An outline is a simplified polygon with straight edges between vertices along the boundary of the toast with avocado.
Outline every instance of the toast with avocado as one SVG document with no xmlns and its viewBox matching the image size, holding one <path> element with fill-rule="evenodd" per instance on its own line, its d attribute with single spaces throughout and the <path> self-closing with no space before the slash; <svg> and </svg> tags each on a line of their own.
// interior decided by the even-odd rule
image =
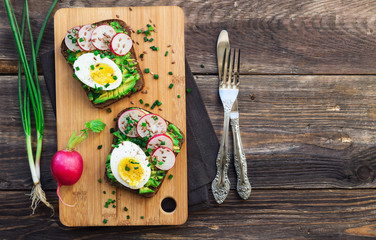
<svg viewBox="0 0 376 240">
<path fill-rule="evenodd" d="M 105 179 L 114 186 L 119 188 L 123 188 L 145 197 L 153 197 L 158 191 L 166 178 L 173 178 L 167 173 L 174 166 L 176 157 L 180 151 L 185 139 L 183 132 L 176 127 L 175 125 L 159 116 L 141 108 L 127 108 L 120 112 L 116 119 L 116 126 L 113 132 L 113 143 L 111 153 L 107 156 L 106 165 Z"/>
<path fill-rule="evenodd" d="M 142 72 L 138 64 L 136 55 L 131 37 L 132 30 L 124 21 L 116 19 L 111 19 L 75 27 L 68 30 L 66 35 L 61 44 L 61 52 L 66 60 L 73 68 L 75 78 L 80 81 L 89 99 L 96 108 L 104 108 L 125 97 L 130 96 L 135 92 L 140 91 L 144 85 L 144 80 Z"/>
</svg>

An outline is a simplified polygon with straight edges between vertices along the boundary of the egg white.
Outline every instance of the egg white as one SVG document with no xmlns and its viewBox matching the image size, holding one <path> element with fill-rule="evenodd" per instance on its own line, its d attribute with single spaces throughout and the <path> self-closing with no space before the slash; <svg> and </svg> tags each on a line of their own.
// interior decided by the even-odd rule
<svg viewBox="0 0 376 240">
<path fill-rule="evenodd" d="M 102 58 L 99 55 L 95 56 L 94 53 L 85 53 L 78 57 L 78 59 L 74 62 L 73 66 L 75 71 L 75 74 L 80 81 L 86 85 L 92 88 L 97 88 L 102 87 L 102 90 L 112 90 L 118 88 L 122 81 L 122 73 L 118 66 L 110 59 L 106 57 Z M 114 71 L 114 75 L 118 78 L 113 82 L 107 87 L 96 82 L 91 78 L 90 74 L 91 66 L 102 63 L 109 65 Z"/>
<path fill-rule="evenodd" d="M 118 148 L 114 148 L 111 154 L 110 164 L 112 173 L 117 181 L 123 185 L 129 188 L 134 189 L 138 189 L 144 186 L 150 177 L 151 173 L 151 169 L 147 166 L 149 162 L 148 161 L 147 157 L 141 148 L 136 144 L 129 141 L 124 141 L 120 143 Z M 121 160 L 128 157 L 130 157 L 138 159 L 140 166 L 143 168 L 144 172 L 139 184 L 135 186 L 131 186 L 121 178 L 118 172 L 118 166 Z"/>
</svg>

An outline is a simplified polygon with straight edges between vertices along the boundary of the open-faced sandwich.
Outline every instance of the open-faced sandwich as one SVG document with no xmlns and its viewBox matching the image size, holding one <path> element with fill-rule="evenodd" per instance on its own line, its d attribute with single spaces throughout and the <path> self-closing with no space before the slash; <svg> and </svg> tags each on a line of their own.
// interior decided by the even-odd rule
<svg viewBox="0 0 376 240">
<path fill-rule="evenodd" d="M 173 177 L 166 173 L 174 166 L 176 157 L 179 152 L 184 141 L 184 134 L 174 125 L 160 116 L 143 109 L 137 108 L 127 108 L 118 114 L 116 128 L 113 133 L 113 148 L 106 161 L 106 169 L 105 178 L 115 186 L 120 188 L 124 188 L 139 194 L 145 197 L 151 197 L 155 195 L 161 186 L 165 178 Z"/>
<path fill-rule="evenodd" d="M 95 107 L 102 108 L 108 106 L 113 103 L 142 89 L 144 85 L 144 81 L 142 73 L 138 64 L 131 36 L 131 29 L 125 22 L 115 19 L 111 19 L 89 24 L 75 27 L 67 31 L 66 36 L 61 45 L 61 52 L 69 64 L 72 65 L 74 72 L 74 77 L 81 82 L 88 97 Z"/>
</svg>

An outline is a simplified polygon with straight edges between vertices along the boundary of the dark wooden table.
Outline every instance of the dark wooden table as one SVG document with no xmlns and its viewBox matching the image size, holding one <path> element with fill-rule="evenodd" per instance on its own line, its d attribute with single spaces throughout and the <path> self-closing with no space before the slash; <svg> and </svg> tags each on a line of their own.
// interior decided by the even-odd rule
<svg viewBox="0 0 376 240">
<path fill-rule="evenodd" d="M 242 137 L 248 161 L 248 170 L 253 189 L 250 199 L 245 202 L 236 195 L 234 167 L 229 168 L 232 190 L 223 205 L 216 205 L 212 197 L 213 208 L 205 211 L 190 213 L 187 223 L 181 226 L 84 228 L 68 228 L 61 225 L 56 214 L 50 219 L 48 209 L 41 205 L 32 217 L 30 213 L 28 194 L 32 185 L 19 113 L 17 95 L 17 55 L 3 3 L 0 8 L 0 189 L 0 239 L 42 239 L 46 238 L 73 239 L 135 238 L 140 239 L 190 239 L 194 238 L 261 239 L 277 238 L 350 239 L 376 236 L 376 150 L 375 146 L 376 136 L 376 1 L 317 0 L 285 1 L 270 0 L 260 1 L 181 0 L 105 1 L 82 1 L 73 0 L 60 2 L 57 7 L 178 5 L 185 11 L 186 55 L 195 77 L 216 132 L 220 137 L 222 126 L 222 109 L 215 85 L 217 78 L 215 43 L 218 33 L 223 29 L 229 30 L 232 46 L 242 48 L 240 106 L 241 112 L 240 117 Z M 56 149 L 56 123 L 45 87 L 42 83 L 46 117 L 46 126 L 42 164 L 42 183 L 50 202 L 57 208 L 56 185 L 50 174 L 49 162 Z M 30 0 L 30 11 L 34 33 L 38 32 L 50 1 Z M 52 20 L 48 25 L 41 52 L 47 51 L 53 47 L 53 27 Z M 22 8 L 22 1 L 12 1 L 19 15 Z"/>
</svg>

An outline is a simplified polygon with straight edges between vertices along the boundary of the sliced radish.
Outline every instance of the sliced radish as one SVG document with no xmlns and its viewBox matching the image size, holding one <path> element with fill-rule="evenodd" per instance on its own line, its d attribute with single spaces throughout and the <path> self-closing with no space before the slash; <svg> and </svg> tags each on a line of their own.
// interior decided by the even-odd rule
<svg viewBox="0 0 376 240">
<path fill-rule="evenodd" d="M 65 43 L 68 49 L 74 52 L 81 50 L 77 43 L 77 40 L 78 32 L 80 28 L 80 26 L 76 26 L 78 27 L 74 27 L 67 31 L 67 33 L 65 37 Z"/>
<path fill-rule="evenodd" d="M 148 114 L 144 116 L 138 121 L 137 128 L 137 132 L 140 137 L 151 137 L 159 134 L 163 134 L 166 133 L 167 129 L 167 124 L 165 120 L 160 116 L 156 114 Z"/>
<path fill-rule="evenodd" d="M 175 155 L 173 151 L 169 148 L 165 147 L 160 147 L 155 150 L 152 155 L 151 160 L 154 165 L 155 162 L 155 165 L 158 169 L 163 170 L 168 170 L 172 168 L 174 166 L 175 162 Z"/>
<path fill-rule="evenodd" d="M 150 149 L 154 150 L 160 147 L 166 147 L 172 149 L 173 149 L 173 143 L 172 139 L 168 136 L 164 134 L 160 134 L 154 136 L 148 141 L 147 148 Z"/>
<path fill-rule="evenodd" d="M 77 42 L 77 43 L 82 50 L 87 51 L 95 50 L 95 48 L 92 44 L 91 41 L 91 37 L 92 33 L 95 28 L 95 25 L 88 24 L 83 26 L 82 26 L 78 33 Z"/>
<path fill-rule="evenodd" d="M 106 50 L 110 49 L 109 45 L 113 37 L 116 33 L 114 28 L 109 25 L 101 25 L 97 27 L 96 27 L 92 33 L 91 38 L 92 43 L 97 49 L 102 50 Z"/>
<path fill-rule="evenodd" d="M 111 51 L 120 56 L 126 55 L 128 53 L 132 46 L 132 41 L 130 37 L 127 34 L 123 33 L 117 33 L 112 39 L 110 47 L 111 47 Z"/>
<path fill-rule="evenodd" d="M 138 109 L 132 109 L 127 111 L 126 111 L 119 117 L 118 122 L 118 127 L 122 133 L 129 137 L 138 137 L 136 128 L 137 122 L 134 121 L 140 121 L 138 120 L 146 114 L 142 111 Z M 131 125 L 128 123 L 128 117 L 133 122 Z M 130 130 L 126 131 L 129 125 L 130 125 L 130 126 Z"/>
</svg>

